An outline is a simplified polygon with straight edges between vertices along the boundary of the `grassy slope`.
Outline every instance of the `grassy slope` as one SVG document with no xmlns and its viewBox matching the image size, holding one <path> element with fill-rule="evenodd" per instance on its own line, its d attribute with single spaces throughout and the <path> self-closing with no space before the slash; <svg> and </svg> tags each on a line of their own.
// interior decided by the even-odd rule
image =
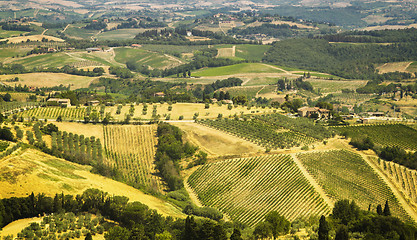
<svg viewBox="0 0 417 240">
<path fill-rule="evenodd" d="M 238 64 L 227 66 L 212 68 L 207 68 L 195 71 L 192 75 L 193 76 L 220 76 L 237 74 L 254 73 L 281 73 L 283 72 L 279 70 L 269 66 L 265 64 L 257 63 L 241 63 L 239 64 Z"/>
<path fill-rule="evenodd" d="M 49 53 L 47 54 L 36 55 L 32 55 L 19 59 L 17 59 L 12 63 L 21 64 L 27 68 L 40 67 L 61 67 L 67 64 L 73 63 L 78 61 L 65 53 Z"/>
<path fill-rule="evenodd" d="M 252 61 L 261 61 L 263 57 L 265 52 L 270 48 L 270 45 L 252 45 L 247 44 L 243 45 L 237 45 L 236 47 L 236 51 L 235 56 L 239 58 L 241 58 Z"/>
<path fill-rule="evenodd" d="M 165 56 L 161 54 L 150 52 L 142 49 L 126 48 L 117 48 L 115 49 L 116 55 L 115 60 L 120 63 L 125 63 L 131 59 L 135 59 L 137 63 L 150 66 L 150 67 L 155 68 L 164 68 L 173 65 L 178 65 L 179 61 L 174 61 L 166 56 Z"/>
<path fill-rule="evenodd" d="M 160 214 L 181 217 L 185 216 L 180 211 L 171 205 L 153 196 L 147 195 L 136 189 L 127 185 L 89 172 L 89 167 L 71 163 L 61 159 L 53 157 L 33 149 L 28 149 L 0 160 L 0 176 L 8 175 L 16 176 L 7 180 L 3 177 L 0 181 L 0 197 L 3 198 L 15 196 L 18 197 L 26 196 L 32 192 L 37 193 L 44 193 L 49 196 L 53 196 L 57 193 L 74 194 L 78 194 L 89 188 L 96 188 L 115 195 L 127 196 L 132 201 L 139 201 L 158 211 Z"/>
</svg>

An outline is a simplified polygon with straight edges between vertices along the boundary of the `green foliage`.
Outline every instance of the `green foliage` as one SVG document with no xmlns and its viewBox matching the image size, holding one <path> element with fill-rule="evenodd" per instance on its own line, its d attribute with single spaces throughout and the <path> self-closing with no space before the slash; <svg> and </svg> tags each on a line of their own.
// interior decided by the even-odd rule
<svg viewBox="0 0 417 240">
<path fill-rule="evenodd" d="M 272 232 L 272 235 L 276 238 L 281 235 L 285 235 L 289 232 L 291 225 L 289 221 L 284 217 L 279 214 L 279 213 L 275 211 L 270 211 L 265 217 L 265 221 L 269 223 L 270 223 L 271 228 Z"/>
<path fill-rule="evenodd" d="M 347 224 L 352 221 L 356 221 L 359 218 L 360 210 L 359 208 L 354 201 L 348 202 L 350 201 L 345 199 L 336 202 L 333 209 L 333 217 L 341 220 L 342 224 L 348 225 Z"/>
<path fill-rule="evenodd" d="M 322 39 L 293 39 L 275 42 L 265 55 L 264 60 L 278 65 L 283 65 L 315 71 L 324 72 L 350 79 L 378 79 L 379 77 L 376 71 L 375 64 L 399 61 L 413 60 L 415 55 L 414 53 L 416 46 L 414 43 L 393 45 L 379 45 L 371 44 L 363 45 L 341 44 L 332 44 Z"/>
<path fill-rule="evenodd" d="M 15 141 L 14 135 L 13 134 L 10 130 L 9 128 L 5 127 L 1 128 L 0 129 L 0 139 L 10 141 Z"/>
<path fill-rule="evenodd" d="M 319 222 L 318 236 L 318 240 L 329 240 L 329 232 L 330 228 L 326 220 L 325 216 L 322 215 Z"/>
<path fill-rule="evenodd" d="M 192 146 L 189 144 L 183 144 L 182 138 L 182 134 L 181 130 L 177 127 L 170 125 L 166 123 L 159 123 L 157 131 L 158 141 L 156 155 L 155 153 L 156 166 L 159 171 L 171 190 L 177 190 L 183 188 L 183 183 L 181 177 L 179 173 L 179 167 L 178 162 L 183 158 L 192 156 L 195 152 L 197 148 Z"/>
<path fill-rule="evenodd" d="M 253 235 L 255 239 L 267 239 L 272 237 L 273 236 L 272 232 L 272 228 L 269 222 L 261 222 L 256 225 L 254 230 Z"/>
</svg>

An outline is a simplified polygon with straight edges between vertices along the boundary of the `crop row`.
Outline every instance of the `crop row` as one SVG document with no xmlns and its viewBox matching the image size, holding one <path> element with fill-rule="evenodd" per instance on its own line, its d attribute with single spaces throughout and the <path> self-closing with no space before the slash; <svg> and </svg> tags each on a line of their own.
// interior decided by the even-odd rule
<svg viewBox="0 0 417 240">
<path fill-rule="evenodd" d="M 404 219 L 409 219 L 407 214 L 401 206 L 389 187 L 374 171 L 364 160 L 361 156 L 352 152 L 344 150 L 333 150 L 333 151 L 306 153 L 296 155 L 301 161 L 308 171 L 316 180 L 326 193 L 334 200 L 348 199 L 353 200 L 363 209 L 367 209 L 371 203 L 374 208 L 379 204 L 383 204 L 388 200 L 393 213 L 397 216 Z"/>
<path fill-rule="evenodd" d="M 220 119 L 216 120 L 201 120 L 197 122 L 207 126 L 223 131 L 225 131 L 237 136 L 253 142 L 264 147 L 277 149 L 278 148 L 288 148 L 305 144 L 309 144 L 316 141 L 316 139 L 307 136 L 301 133 L 292 131 L 282 131 L 281 127 L 274 126 L 273 124 L 256 119 L 252 119 L 247 121 L 238 120 L 234 119 Z"/>
<path fill-rule="evenodd" d="M 259 157 L 228 160 L 211 164 L 204 165 L 198 169 L 189 177 L 188 182 L 204 205 L 214 207 L 227 214 L 235 220 L 252 226 L 261 221 L 267 213 L 273 210 L 277 211 L 288 219 L 293 220 L 299 217 L 313 215 L 328 214 L 330 210 L 328 206 L 304 176 L 289 155 L 271 155 Z"/>
<path fill-rule="evenodd" d="M 107 158 L 107 164 L 117 168 L 122 174 L 125 181 L 137 187 L 144 186 L 158 191 L 163 188 L 161 180 L 155 175 L 156 171 L 153 162 L 156 149 L 156 126 L 130 126 L 132 125 L 120 126 L 115 125 L 113 126 L 104 126 L 104 134 L 105 150 Z"/>
<path fill-rule="evenodd" d="M 386 161 L 379 159 L 376 163 L 387 176 L 394 180 L 393 182 L 397 185 L 398 189 L 401 189 L 407 197 L 408 196 L 413 203 L 417 203 L 417 193 L 416 189 L 417 183 L 417 170 L 412 170 L 393 162 Z"/>
<path fill-rule="evenodd" d="M 342 134 L 346 134 L 350 137 L 354 138 L 359 137 L 370 137 L 372 141 L 376 144 L 383 146 L 391 146 L 389 147 L 397 146 L 401 148 L 412 150 L 417 150 L 417 130 L 405 125 L 401 124 L 381 124 L 377 125 L 352 126 L 344 127 L 338 127 L 334 128 Z"/>
<path fill-rule="evenodd" d="M 65 120 L 83 120 L 86 112 L 86 108 L 82 107 L 81 108 L 77 108 L 69 107 L 71 108 L 51 107 L 43 107 L 41 108 L 36 108 L 21 112 L 18 115 L 18 117 L 29 118 L 35 117 L 38 118 L 55 119 L 59 117 L 60 116 Z"/>
</svg>

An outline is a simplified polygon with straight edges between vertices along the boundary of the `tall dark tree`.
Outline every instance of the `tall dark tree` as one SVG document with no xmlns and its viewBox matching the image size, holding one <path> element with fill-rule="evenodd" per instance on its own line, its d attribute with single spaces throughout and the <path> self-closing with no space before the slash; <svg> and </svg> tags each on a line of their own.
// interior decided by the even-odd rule
<svg viewBox="0 0 417 240">
<path fill-rule="evenodd" d="M 318 238 L 318 240 L 329 240 L 329 232 L 330 228 L 326 220 L 325 216 L 322 215 L 319 221 Z"/>
<path fill-rule="evenodd" d="M 377 214 L 382 215 L 383 213 L 382 206 L 379 204 L 378 204 L 376 209 L 377 213 Z"/>
<path fill-rule="evenodd" d="M 197 233 L 197 226 L 195 222 L 194 217 L 187 217 L 185 221 L 185 226 L 182 239 L 185 240 L 194 240 L 198 238 Z"/>
<path fill-rule="evenodd" d="M 391 213 L 388 201 L 387 199 L 384 207 L 383 214 L 385 216 L 391 216 Z"/>
</svg>

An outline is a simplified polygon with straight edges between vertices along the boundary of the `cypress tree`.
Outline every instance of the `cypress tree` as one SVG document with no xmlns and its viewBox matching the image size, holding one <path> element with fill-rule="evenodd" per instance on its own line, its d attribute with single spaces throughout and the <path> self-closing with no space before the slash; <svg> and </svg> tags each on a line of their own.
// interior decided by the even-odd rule
<svg viewBox="0 0 417 240">
<path fill-rule="evenodd" d="M 386 216 L 391 216 L 390 208 L 388 202 L 388 200 L 386 200 L 385 206 L 383 211 L 383 215 Z"/>
<path fill-rule="evenodd" d="M 326 217 L 322 215 L 319 221 L 318 238 L 318 240 L 329 240 L 329 230 L 330 230 L 327 222 L 325 218 Z"/>
<path fill-rule="evenodd" d="M 382 206 L 379 204 L 378 203 L 376 210 L 377 210 L 377 214 L 382 215 L 383 213 Z"/>
</svg>

